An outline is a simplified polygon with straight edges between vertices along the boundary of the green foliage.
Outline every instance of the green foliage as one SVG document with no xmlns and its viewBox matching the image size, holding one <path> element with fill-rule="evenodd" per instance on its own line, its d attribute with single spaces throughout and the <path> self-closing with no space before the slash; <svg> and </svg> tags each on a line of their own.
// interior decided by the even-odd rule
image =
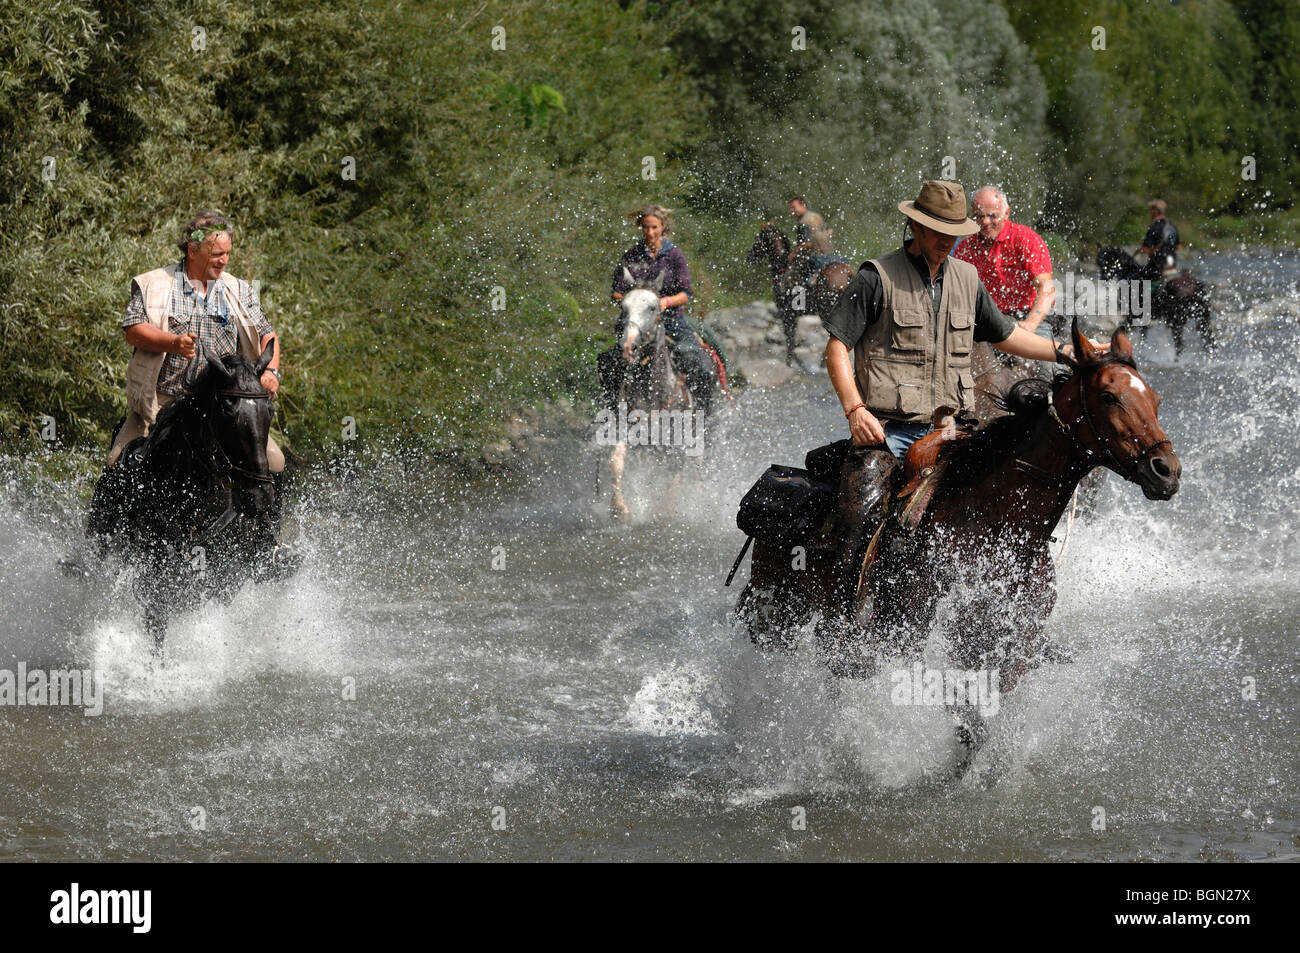
<svg viewBox="0 0 1300 953">
<path fill-rule="evenodd" d="M 91 2 L 19 0 L 0 11 L 0 221 L 0 373 L 0 437 L 35 448 L 41 416 L 54 416 L 65 441 L 104 444 L 123 407 L 126 348 L 118 326 L 132 275 L 177 259 L 177 227 L 198 208 L 219 207 L 237 222 L 230 272 L 261 282 L 268 313 L 283 339 L 285 378 L 281 406 L 292 449 L 307 455 L 337 453 L 342 417 L 352 416 L 362 441 L 405 440 L 434 451 L 472 452 L 493 436 L 509 411 L 549 396 L 583 390 L 609 326 L 608 275 L 616 251 L 631 239 L 617 212 L 653 198 L 674 205 L 690 181 L 679 160 L 700 129 L 702 102 L 642 8 L 585 0 L 543 10 L 526 0 L 470 8 L 447 0 L 416 4 L 300 0 Z M 641 156 L 658 156 L 658 183 L 640 180 Z M 492 49 L 492 27 L 506 27 L 506 50 Z M 55 157 L 55 179 L 41 177 L 45 155 Z M 504 310 L 490 307 L 495 287 L 505 289 Z M 503 89 L 514 92 L 513 108 L 497 108 Z"/>
<path fill-rule="evenodd" d="M 1297 96 L 1295 52 L 1300 46 L 1300 7 L 1292 0 L 1191 0 L 1178 4 L 1126 2 L 1122 0 L 1019 0 L 1005 4 L 1019 34 L 1032 50 L 1048 85 L 1050 142 L 1048 172 L 1055 199 L 1047 219 L 1050 226 L 1099 238 L 1110 235 L 1124 223 L 1130 230 L 1145 225 L 1144 200 L 1157 195 L 1170 202 L 1170 217 L 1227 208 L 1238 212 L 1253 207 L 1287 207 L 1296 200 Z M 1258 179 L 1242 180 L 1242 159 L 1249 154 L 1257 159 Z M 1093 49 L 1093 29 L 1106 29 L 1106 49 Z"/>
<path fill-rule="evenodd" d="M 544 84 L 532 84 L 525 87 L 503 80 L 494 108 L 509 107 L 516 109 L 522 115 L 524 128 L 531 128 L 535 120 L 543 130 L 549 121 L 552 111 L 566 112 L 563 96 L 552 87 Z"/>
<path fill-rule="evenodd" d="M 763 0 L 713 0 L 691 6 L 682 50 L 714 100 L 718 118 L 695 157 L 699 205 L 731 219 L 783 211 L 789 194 L 802 191 L 840 234 L 863 228 L 860 221 L 893 214 L 901 198 L 914 197 L 922 179 L 942 177 L 946 155 L 954 159 L 956 176 L 970 185 L 1000 183 L 1023 214 L 1032 219 L 1044 199 L 1039 155 L 1044 137 L 1046 98 L 1037 69 L 998 3 L 950 0 L 841 4 L 770 3 Z M 807 50 L 791 50 L 791 23 L 806 28 Z M 962 23 L 979 24 L 973 31 L 957 27 Z M 975 44 L 979 57 L 966 55 Z"/>
<path fill-rule="evenodd" d="M 898 241 L 902 226 L 894 204 L 943 171 L 946 155 L 968 187 L 993 182 L 1007 190 L 1017 219 L 1057 231 L 1061 248 L 1095 238 L 1136 239 L 1146 221 L 1141 200 L 1160 193 L 1190 236 L 1258 236 L 1256 222 L 1293 236 L 1300 133 L 1300 17 L 1296 0 L 1188 0 L 1179 4 L 1068 0 L 859 0 L 702 0 L 698 3 L 510 0 L 468 5 L 448 0 L 8 0 L 0 19 L 0 441 L 36 449 L 41 418 L 54 417 L 64 445 L 102 445 L 122 412 L 127 349 L 118 326 L 133 275 L 175 260 L 177 229 L 197 208 L 220 208 L 236 221 L 231 272 L 258 281 L 284 348 L 283 416 L 293 450 L 308 456 L 336 454 L 342 417 L 354 417 L 362 442 L 408 441 L 424 452 L 471 453 L 495 438 L 510 412 L 544 398 L 593 392 L 595 353 L 610 340 L 609 276 L 616 254 L 637 237 L 622 213 L 651 199 L 677 208 L 675 236 L 692 264 L 697 318 L 713 306 L 768 295 L 766 272 L 742 261 L 764 214 L 791 230 L 785 199 L 802 191 L 834 227 L 836 248 L 859 262 Z M 1107 51 L 1090 49 L 1093 26 L 1107 26 Z M 1240 178 L 1244 155 L 1257 158 L 1258 181 Z M 642 179 L 644 157 L 655 159 L 656 180 Z"/>
</svg>

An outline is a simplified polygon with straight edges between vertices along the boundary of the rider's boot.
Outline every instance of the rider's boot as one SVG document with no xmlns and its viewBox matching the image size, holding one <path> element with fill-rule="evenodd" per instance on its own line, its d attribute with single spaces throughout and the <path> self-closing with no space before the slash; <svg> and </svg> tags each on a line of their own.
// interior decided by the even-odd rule
<svg viewBox="0 0 1300 953">
<path fill-rule="evenodd" d="M 836 526 L 840 554 L 835 566 L 835 584 L 832 594 L 831 611 L 841 622 L 852 623 L 856 614 L 858 585 L 863 561 L 872 538 L 888 512 L 897 460 L 884 446 L 855 447 L 850 450 L 841 467 Z"/>
<path fill-rule="evenodd" d="M 688 388 L 694 400 L 695 409 L 706 416 L 711 412 L 713 393 L 714 379 L 709 360 L 702 348 L 691 340 L 693 334 L 684 334 L 677 340 L 670 339 L 672 361 L 677 370 L 686 375 Z"/>
<path fill-rule="evenodd" d="M 301 562 L 302 556 L 291 547 L 281 544 L 281 534 L 284 510 L 283 495 L 288 479 L 285 471 L 273 473 L 273 500 L 258 525 L 258 542 L 257 549 L 260 555 L 257 577 L 262 580 L 282 578 L 293 573 Z"/>
</svg>

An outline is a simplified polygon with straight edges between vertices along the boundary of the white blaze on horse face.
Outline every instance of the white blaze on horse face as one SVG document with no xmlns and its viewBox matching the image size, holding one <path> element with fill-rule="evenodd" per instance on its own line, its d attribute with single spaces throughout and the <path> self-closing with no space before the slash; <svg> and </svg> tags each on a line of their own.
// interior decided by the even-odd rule
<svg viewBox="0 0 1300 953">
<path fill-rule="evenodd" d="M 659 298 L 653 291 L 646 289 L 634 289 L 626 293 L 620 304 L 625 315 L 623 344 L 634 345 L 654 327 L 659 315 Z"/>
<path fill-rule="evenodd" d="M 1149 389 L 1138 375 L 1130 369 L 1125 369 L 1129 371 L 1126 378 L 1130 389 L 1140 395 L 1146 394 Z"/>
</svg>

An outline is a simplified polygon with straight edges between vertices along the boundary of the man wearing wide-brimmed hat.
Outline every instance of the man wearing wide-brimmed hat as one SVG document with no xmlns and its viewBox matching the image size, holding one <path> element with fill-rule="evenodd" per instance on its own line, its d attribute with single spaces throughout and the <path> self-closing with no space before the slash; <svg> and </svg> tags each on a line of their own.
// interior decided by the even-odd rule
<svg viewBox="0 0 1300 953">
<path fill-rule="evenodd" d="M 958 239 L 979 231 L 968 215 L 963 187 L 957 182 L 925 181 L 916 200 L 898 203 L 914 235 L 898 250 L 864 263 L 824 323 L 831 336 L 824 353 L 828 372 L 849 424 L 853 444 L 841 470 L 839 509 L 840 534 L 847 542 L 839 567 L 835 600 L 847 616 L 852 610 L 859 571 L 871 535 L 887 513 L 891 472 L 911 444 L 930 429 L 933 413 L 942 406 L 973 414 L 975 385 L 970 365 L 974 341 L 986 341 L 1004 352 L 1044 361 L 1057 361 L 1055 343 L 1023 329 L 998 310 L 972 264 L 948 257 Z"/>
</svg>

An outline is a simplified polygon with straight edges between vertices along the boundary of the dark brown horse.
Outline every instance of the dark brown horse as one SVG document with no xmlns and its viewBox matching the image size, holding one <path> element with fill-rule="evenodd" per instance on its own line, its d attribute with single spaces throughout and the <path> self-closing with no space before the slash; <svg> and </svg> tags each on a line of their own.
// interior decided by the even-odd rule
<svg viewBox="0 0 1300 953">
<path fill-rule="evenodd" d="M 747 263 L 766 262 L 770 270 L 774 299 L 780 314 L 786 345 L 786 365 L 798 362 L 794 353 L 797 321 L 802 314 L 815 314 L 824 318 L 838 301 L 854 274 L 852 267 L 841 261 L 832 262 L 817 270 L 806 288 L 801 283 L 807 262 L 801 255 L 791 256 L 791 247 L 787 237 L 768 219 L 763 224 L 746 256 Z"/>
<path fill-rule="evenodd" d="M 1170 499 L 1178 489 L 1182 467 L 1156 417 L 1160 396 L 1138 375 L 1128 335 L 1116 330 L 1109 352 L 1102 353 L 1081 335 L 1076 322 L 1073 333 L 1076 359 L 1072 373 L 1053 382 L 1031 379 L 1017 384 L 1008 400 L 1014 412 L 969 436 L 950 430 L 930 433 L 909 450 L 900 498 L 867 552 L 858 591 L 857 623 L 821 635 L 819 647 L 835 673 L 852 676 L 871 675 L 881 657 L 919 658 L 943 596 L 954 592 L 960 602 L 943 615 L 942 631 L 956 667 L 995 673 L 1000 692 L 1010 691 L 1043 649 L 1045 624 L 1055 604 L 1055 571 L 1047 544 L 1080 479 L 1100 465 L 1139 485 L 1148 499 Z M 789 632 L 819 613 L 829 617 L 837 554 L 834 539 L 809 542 L 802 572 L 787 551 L 756 541 L 749 585 L 742 594 L 736 611 L 756 641 L 789 645 Z M 965 771 L 984 737 L 983 719 L 970 709 L 957 733 L 964 746 L 954 773 Z"/>
<path fill-rule="evenodd" d="M 1176 357 L 1180 357 L 1184 349 L 1185 328 L 1190 322 L 1200 335 L 1206 352 L 1213 352 L 1216 345 L 1213 315 L 1207 286 L 1187 270 L 1178 275 L 1153 282 L 1151 317 L 1167 325 L 1173 338 Z M 1117 246 L 1103 246 L 1096 257 L 1102 279 L 1128 279 L 1148 277 L 1148 271 L 1138 264 L 1133 256 Z M 1146 325 L 1134 325 L 1130 318 L 1129 325 L 1139 327 L 1145 340 Z"/>
</svg>

